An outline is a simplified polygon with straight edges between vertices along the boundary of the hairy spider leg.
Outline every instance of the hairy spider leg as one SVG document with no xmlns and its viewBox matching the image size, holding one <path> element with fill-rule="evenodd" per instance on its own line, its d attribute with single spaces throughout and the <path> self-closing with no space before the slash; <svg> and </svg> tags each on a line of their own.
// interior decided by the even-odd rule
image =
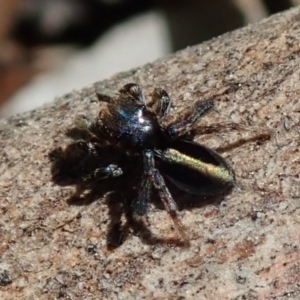
<svg viewBox="0 0 300 300">
<path fill-rule="evenodd" d="M 146 105 L 146 99 L 143 92 L 142 91 L 141 87 L 138 85 L 133 83 L 129 83 L 125 85 L 119 90 L 120 95 L 124 97 L 128 97 L 133 100 L 141 103 L 145 105 Z"/>
<path fill-rule="evenodd" d="M 88 155 L 97 156 L 98 156 L 98 152 L 97 147 L 94 143 L 82 141 L 83 140 L 76 142 L 76 148 L 82 150 L 88 154 Z"/>
<path fill-rule="evenodd" d="M 197 101 L 195 105 L 191 108 L 188 108 L 183 111 L 180 116 L 181 121 L 172 123 L 168 126 L 168 131 L 171 136 L 177 139 L 178 138 L 182 137 L 189 134 L 190 131 L 193 130 L 197 121 L 206 114 L 214 107 L 214 103 L 213 99 L 209 99 L 205 100 Z"/>
<path fill-rule="evenodd" d="M 89 134 L 92 138 L 97 140 L 98 144 L 98 145 L 103 147 L 109 144 L 109 142 L 107 142 L 106 137 L 103 133 L 99 127 L 99 123 L 98 122 L 87 117 L 83 115 L 77 115 L 74 122 L 75 127 L 80 130 L 84 131 Z"/>
<path fill-rule="evenodd" d="M 157 190 L 166 210 L 171 217 L 174 225 L 176 229 L 179 233 L 183 239 L 184 243 L 188 245 L 188 238 L 185 232 L 184 227 L 177 215 L 178 209 L 177 205 L 174 200 L 165 183 L 164 179 L 161 175 L 159 171 L 155 167 L 154 158 L 154 154 L 152 150 L 145 150 L 143 153 L 144 165 L 145 169 L 144 170 L 144 176 L 149 178 L 154 186 Z"/>
<path fill-rule="evenodd" d="M 227 122 L 225 123 L 218 123 L 211 125 L 200 125 L 193 128 L 193 132 L 197 135 L 201 135 L 206 134 L 222 132 L 241 131 L 249 131 L 254 133 L 254 135 L 249 137 L 243 138 L 239 138 L 239 140 L 221 147 L 217 148 L 216 151 L 221 152 L 225 152 L 231 150 L 249 142 L 261 139 L 264 140 L 271 138 L 271 133 L 269 129 L 251 126 L 233 122 Z"/>
<path fill-rule="evenodd" d="M 111 102 L 112 100 L 117 98 L 120 97 L 120 92 L 115 91 L 108 89 L 102 88 L 101 91 L 96 91 L 96 95 L 98 99 L 99 102 Z"/>
<path fill-rule="evenodd" d="M 171 101 L 169 96 L 167 92 L 164 90 L 160 88 L 156 88 L 153 93 L 152 96 L 152 100 L 149 102 L 147 104 L 148 107 L 153 107 L 158 116 L 158 118 L 161 118 L 167 115 L 169 111 Z M 132 98 L 130 99 L 136 100 L 140 102 L 145 105 L 146 105 L 146 98 L 145 97 L 140 86 L 136 84 L 132 83 L 127 83 L 123 88 L 119 90 L 119 92 L 122 96 Z"/>
<path fill-rule="evenodd" d="M 132 83 L 128 83 L 121 88 L 118 93 L 113 92 L 105 90 L 97 94 L 99 101 L 110 102 L 113 98 L 120 97 L 128 98 L 136 101 L 146 105 L 146 98 L 145 97 L 140 86 L 136 84 Z M 160 88 L 156 88 L 152 95 L 152 100 L 147 103 L 147 106 L 152 108 L 153 107 L 159 118 L 165 117 L 168 114 L 171 102 L 168 93 L 164 90 Z"/>
<path fill-rule="evenodd" d="M 171 101 L 169 96 L 167 92 L 163 89 L 159 88 L 155 88 L 152 94 L 152 98 L 151 99 L 148 103 L 147 106 L 153 108 L 159 119 L 161 119 L 167 116 L 169 112 L 171 104 Z"/>
<path fill-rule="evenodd" d="M 74 124 L 76 128 L 87 132 L 90 133 L 91 133 L 91 130 L 90 130 L 93 125 L 93 120 L 83 115 L 77 115 L 74 121 Z"/>
<path fill-rule="evenodd" d="M 82 178 L 84 184 L 87 184 L 93 181 L 102 180 L 109 178 L 118 177 L 122 175 L 123 175 L 123 171 L 118 165 L 114 164 L 108 164 L 108 165 L 98 168 L 95 169 L 92 173 L 87 175 Z M 97 147 L 94 143 L 82 141 L 79 141 L 76 145 L 77 148 L 82 150 L 87 153 L 87 154 L 92 156 L 99 157 L 99 155 Z"/>
<path fill-rule="evenodd" d="M 121 168 L 114 164 L 110 164 L 105 167 L 96 168 L 93 172 L 87 176 L 86 175 L 83 179 L 83 182 L 86 183 L 99 180 L 103 180 L 109 178 L 118 177 L 124 174 Z"/>
<path fill-rule="evenodd" d="M 120 98 L 128 98 L 135 101 L 139 102 L 145 105 L 146 105 L 146 100 L 141 88 L 139 85 L 133 83 L 129 83 L 125 85 L 117 92 L 109 89 L 101 89 L 101 91 L 97 91 L 96 94 L 99 102 L 111 102 Z"/>
<path fill-rule="evenodd" d="M 150 199 L 151 194 L 152 182 L 148 176 L 144 176 L 143 181 L 142 179 L 141 187 L 139 191 L 138 196 L 134 200 L 132 204 L 133 211 L 135 216 L 142 216 L 146 214 L 148 206 L 148 203 Z"/>
<path fill-rule="evenodd" d="M 226 122 L 222 123 L 217 123 L 210 125 L 201 125 L 197 126 L 193 129 L 195 133 L 199 134 L 208 134 L 218 132 L 229 132 L 237 130 L 250 131 L 254 132 L 256 131 L 260 131 L 261 133 L 260 134 L 266 137 L 270 135 L 270 133 L 267 129 L 263 130 L 262 129 L 262 128 L 251 126 L 244 124 L 232 122 Z"/>
</svg>

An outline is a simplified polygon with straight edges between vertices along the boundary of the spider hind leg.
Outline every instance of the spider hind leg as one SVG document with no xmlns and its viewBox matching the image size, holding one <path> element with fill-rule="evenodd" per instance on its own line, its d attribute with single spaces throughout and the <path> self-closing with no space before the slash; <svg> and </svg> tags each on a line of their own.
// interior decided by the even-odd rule
<svg viewBox="0 0 300 300">
<path fill-rule="evenodd" d="M 151 183 L 156 188 L 163 203 L 166 210 L 170 216 L 173 222 L 174 226 L 182 238 L 185 245 L 189 245 L 189 239 L 186 233 L 183 225 L 177 215 L 178 209 L 177 205 L 174 200 L 165 183 L 164 179 L 160 173 L 155 167 L 154 162 L 154 155 L 153 151 L 149 150 L 145 150 L 143 154 L 144 160 L 144 173 L 145 179 L 144 179 L 148 186 L 150 190 L 144 189 L 144 193 L 148 192 L 147 197 L 144 198 L 143 207 L 146 208 L 146 204 L 148 202 L 150 195 L 150 191 Z M 146 209 L 142 212 L 145 213 Z"/>
</svg>

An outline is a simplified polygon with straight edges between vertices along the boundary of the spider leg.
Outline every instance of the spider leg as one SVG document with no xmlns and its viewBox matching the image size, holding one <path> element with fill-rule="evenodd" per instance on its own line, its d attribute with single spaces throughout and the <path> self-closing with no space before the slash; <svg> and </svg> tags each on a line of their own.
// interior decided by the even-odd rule
<svg viewBox="0 0 300 300">
<path fill-rule="evenodd" d="M 151 101 L 148 102 L 148 106 L 154 109 L 159 119 L 163 118 L 167 116 L 169 112 L 171 104 L 171 101 L 169 96 L 167 92 L 163 89 L 159 88 L 155 88 L 153 92 Z"/>
<path fill-rule="evenodd" d="M 97 94 L 98 101 L 107 102 L 113 102 L 113 101 L 118 99 L 119 98 L 127 98 L 138 101 L 145 105 L 146 104 L 146 100 L 141 88 L 138 84 L 130 83 L 129 83 L 125 85 L 117 92 L 109 89 L 102 89 L 98 91 L 96 91 L 96 96 Z"/>
<path fill-rule="evenodd" d="M 93 125 L 93 121 L 89 118 L 83 115 L 77 115 L 75 118 L 74 123 L 75 127 L 81 130 L 82 130 L 86 131 L 90 133 L 90 129 L 91 129 Z"/>
<path fill-rule="evenodd" d="M 165 208 L 171 217 L 173 222 L 176 229 L 182 237 L 185 243 L 188 244 L 188 237 L 185 232 L 184 226 L 183 225 L 179 219 L 177 214 L 178 208 L 171 194 L 166 186 L 165 182 L 159 171 L 156 169 L 153 170 L 152 180 L 154 181 L 154 185 L 155 187 L 158 191 L 161 199 L 165 207 Z"/>
<path fill-rule="evenodd" d="M 104 89 L 99 90 L 101 91 L 96 91 L 96 95 L 98 99 L 99 102 L 110 102 L 119 97 L 120 97 L 120 92 L 117 92 L 106 88 Z"/>
<path fill-rule="evenodd" d="M 132 206 L 135 216 L 142 216 L 146 214 L 149 200 L 150 198 L 151 193 L 152 183 L 149 177 L 144 177 L 137 198 L 133 200 Z"/>
<path fill-rule="evenodd" d="M 183 225 L 179 219 L 177 214 L 178 210 L 177 204 L 175 203 L 173 198 L 166 185 L 164 179 L 161 175 L 159 171 L 155 168 L 154 161 L 154 155 L 153 151 L 149 150 L 145 150 L 143 154 L 144 158 L 145 176 L 147 176 L 157 190 L 166 210 L 171 217 L 174 225 L 176 229 L 180 234 L 186 244 L 188 244 L 188 238 L 185 232 Z"/>
<path fill-rule="evenodd" d="M 207 99 L 209 100 L 197 101 L 196 103 L 192 108 L 188 108 L 186 109 L 182 112 L 180 117 L 181 121 L 177 122 L 176 121 L 170 124 L 167 129 L 168 132 L 172 137 L 177 138 L 187 135 L 191 130 L 193 130 L 197 121 L 206 114 L 213 108 L 214 104 L 213 100 L 211 99 Z"/>
<path fill-rule="evenodd" d="M 75 127 L 80 130 L 85 132 L 92 138 L 96 140 L 98 145 L 104 147 L 102 146 L 106 146 L 110 144 L 107 139 L 107 134 L 103 128 L 101 122 L 99 122 L 99 119 L 93 120 L 83 115 L 77 115 L 74 121 Z"/>
<path fill-rule="evenodd" d="M 89 174 L 82 177 L 82 180 L 83 184 L 87 184 L 91 182 L 96 181 L 103 180 L 108 178 L 117 177 L 123 175 L 123 171 L 117 164 L 113 163 L 108 163 L 107 160 L 103 159 L 101 156 L 102 153 L 99 152 L 99 148 L 97 144 L 90 142 L 80 141 L 75 144 L 75 145 L 78 150 L 80 150 L 84 153 L 85 157 L 91 157 L 97 159 L 101 161 L 101 159 L 104 166 L 99 167 L 95 169 Z M 110 158 L 112 161 L 114 158 L 113 154 Z"/>
<path fill-rule="evenodd" d="M 240 124 L 233 122 L 229 122 L 225 123 L 215 123 L 217 124 L 203 126 L 203 125 L 193 128 L 193 133 L 199 135 L 208 134 L 221 132 L 242 131 L 253 133 L 253 135 L 249 137 L 239 138 L 239 140 L 216 149 L 219 152 L 225 152 L 241 146 L 242 145 L 249 142 L 261 139 L 262 140 L 266 140 L 271 137 L 271 133 L 269 129 L 251 126 L 244 124 Z"/>
<path fill-rule="evenodd" d="M 87 154 L 88 155 L 94 156 L 98 156 L 98 153 L 97 146 L 93 143 L 92 142 L 78 141 L 75 145 L 77 149 L 81 150 Z"/>
<path fill-rule="evenodd" d="M 204 125 L 194 126 L 193 131 L 197 134 L 207 134 L 221 132 L 242 131 L 246 131 L 255 132 L 259 131 L 264 135 L 269 137 L 270 133 L 267 129 L 251 126 L 244 124 L 232 122 L 225 122 L 223 123 L 217 123 L 210 125 Z"/>
<path fill-rule="evenodd" d="M 96 168 L 92 173 L 88 175 L 83 178 L 82 177 L 84 185 L 93 181 L 97 181 L 107 179 L 107 178 L 118 177 L 124 174 L 121 168 L 117 165 L 113 164 L 110 164 L 105 167 Z"/>
<path fill-rule="evenodd" d="M 93 172 L 87 175 L 81 177 L 81 182 L 78 186 L 77 184 L 76 190 L 72 198 L 78 200 L 76 199 L 80 199 L 85 190 L 92 184 L 96 183 L 98 181 L 104 180 L 110 178 L 121 176 L 123 172 L 121 168 L 114 164 L 110 164 L 105 167 L 96 168 Z M 91 193 L 93 192 L 91 189 Z"/>
<path fill-rule="evenodd" d="M 141 88 L 138 84 L 130 83 L 129 83 L 125 85 L 119 90 L 119 92 L 123 97 L 127 97 L 142 103 L 142 104 L 146 105 L 146 100 Z"/>
</svg>

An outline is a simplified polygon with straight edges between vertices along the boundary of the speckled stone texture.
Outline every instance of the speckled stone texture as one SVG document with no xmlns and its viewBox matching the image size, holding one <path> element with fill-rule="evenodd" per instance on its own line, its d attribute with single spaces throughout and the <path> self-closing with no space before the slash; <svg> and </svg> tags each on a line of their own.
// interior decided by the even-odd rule
<svg viewBox="0 0 300 300">
<path fill-rule="evenodd" d="M 52 104 L 0 122 L 1 161 L 0 170 L 0 299 L 7 299 L 300 299 L 300 158 L 299 154 L 300 114 L 300 8 L 296 8 L 266 20 L 174 54 L 142 67 L 66 95 Z M 255 130 L 223 133 L 200 137 L 196 140 L 215 149 L 253 134 L 259 128 L 268 128 L 272 133 L 271 139 L 266 141 L 254 140 L 223 153 L 236 172 L 237 184 L 233 190 L 216 201 L 187 195 L 172 186 L 171 190 L 180 208 L 180 218 L 187 229 L 191 245 L 187 249 L 169 240 L 178 238 L 170 219 L 162 206 L 151 204 L 146 227 L 157 239 L 155 243 L 141 237 L 144 233 L 130 229 L 121 246 L 112 249 L 107 247 L 107 235 L 111 217 L 106 201 L 99 194 L 99 200 L 79 205 L 70 205 L 68 200 L 75 192 L 76 186 L 55 184 L 52 179 L 49 152 L 73 142 L 66 134 L 77 114 L 96 115 L 100 106 L 95 100 L 95 89 L 108 88 L 117 89 L 127 82 L 140 83 L 148 96 L 156 86 L 164 87 L 173 99 L 173 114 L 202 98 L 215 97 L 216 109 L 203 119 L 203 124 L 232 121 L 252 126 Z M 127 222 L 123 215 L 122 222 Z"/>
</svg>

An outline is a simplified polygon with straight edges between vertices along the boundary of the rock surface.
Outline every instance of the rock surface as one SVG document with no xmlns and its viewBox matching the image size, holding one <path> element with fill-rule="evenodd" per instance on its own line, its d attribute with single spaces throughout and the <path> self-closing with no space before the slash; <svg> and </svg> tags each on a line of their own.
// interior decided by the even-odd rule
<svg viewBox="0 0 300 300">
<path fill-rule="evenodd" d="M 299 153 L 300 115 L 299 87 L 300 69 L 300 8 L 298 7 L 255 24 L 182 51 L 137 69 L 113 77 L 62 97 L 55 102 L 36 110 L 0 122 L 1 165 L 0 170 L 0 299 L 256 299 L 300 299 L 300 177 L 300 157 Z M 208 124 L 233 121 L 257 128 L 267 128 L 272 132 L 271 139 L 266 141 L 254 140 L 223 153 L 235 171 L 238 184 L 232 191 L 217 201 L 187 195 L 173 188 L 171 190 L 180 208 L 180 218 L 187 229 L 191 245 L 187 249 L 171 241 L 177 235 L 167 214 L 160 206 L 152 205 L 148 214 L 147 229 L 158 239 L 154 243 L 141 238 L 142 234 L 131 229 L 121 245 L 112 249 L 107 247 L 107 235 L 111 217 L 107 203 L 99 195 L 99 200 L 85 205 L 70 205 L 68 200 L 74 194 L 76 186 L 58 185 L 52 180 L 49 152 L 73 142 L 65 133 L 72 125 L 75 116 L 80 113 L 96 116 L 100 106 L 95 101 L 95 89 L 107 88 L 118 89 L 127 82 L 139 82 L 148 96 L 156 85 L 165 88 L 173 99 L 173 114 L 203 98 L 214 97 L 217 108 L 203 119 L 203 124 Z M 230 132 L 200 137 L 196 140 L 215 149 L 255 133 L 250 131 Z"/>
</svg>

